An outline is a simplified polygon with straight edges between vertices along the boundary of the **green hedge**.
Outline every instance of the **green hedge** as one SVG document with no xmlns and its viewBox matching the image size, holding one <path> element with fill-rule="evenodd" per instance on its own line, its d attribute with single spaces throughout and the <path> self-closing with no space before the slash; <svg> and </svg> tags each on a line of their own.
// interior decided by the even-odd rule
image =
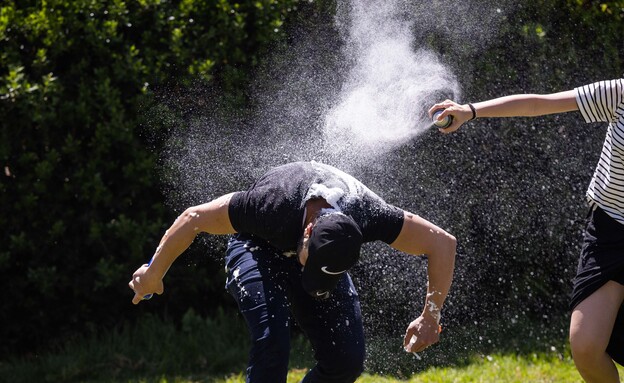
<svg viewBox="0 0 624 383">
<path fill-rule="evenodd" d="M 158 147 L 173 120 L 153 121 L 150 126 L 141 126 L 143 105 L 149 105 L 154 88 L 208 84 L 219 87 L 234 105 L 244 105 L 245 97 L 242 87 L 265 50 L 284 37 L 283 23 L 297 7 L 297 0 L 229 1 L 225 0 L 183 1 L 58 0 L 40 1 L 4 1 L 0 9 L 0 112 L 2 126 L 0 140 L 0 282 L 4 296 L 0 303 L 0 352 L 24 351 L 44 342 L 83 329 L 119 323 L 131 313 L 127 281 L 137 265 L 147 260 L 173 214 L 164 206 L 157 164 Z"/>
</svg>

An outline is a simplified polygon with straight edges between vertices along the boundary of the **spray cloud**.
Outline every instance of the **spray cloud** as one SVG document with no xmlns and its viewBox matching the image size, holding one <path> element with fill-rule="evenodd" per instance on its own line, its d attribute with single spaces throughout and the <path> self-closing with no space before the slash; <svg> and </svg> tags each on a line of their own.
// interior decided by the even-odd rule
<svg viewBox="0 0 624 383">
<path fill-rule="evenodd" d="M 434 53 L 421 48 L 417 50 L 412 49 L 414 38 L 412 31 L 414 18 L 404 17 L 405 4 L 398 0 L 376 1 L 353 0 L 339 10 L 337 17 L 348 22 L 336 22 L 343 28 L 346 39 L 345 50 L 352 66 L 335 105 L 328 111 L 324 121 L 324 134 L 331 151 L 354 157 L 359 153 L 378 156 L 405 142 L 430 127 L 431 123 L 425 111 L 442 95 L 456 99 L 459 93 L 459 86 L 449 69 L 443 65 Z"/>
</svg>

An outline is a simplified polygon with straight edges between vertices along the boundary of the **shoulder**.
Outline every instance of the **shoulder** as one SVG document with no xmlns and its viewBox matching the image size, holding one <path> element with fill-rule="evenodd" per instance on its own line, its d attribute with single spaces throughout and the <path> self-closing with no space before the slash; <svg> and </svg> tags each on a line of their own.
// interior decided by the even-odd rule
<svg viewBox="0 0 624 383">
<path fill-rule="evenodd" d="M 616 111 L 620 107 L 624 104 L 624 79 L 616 79 L 612 80 L 605 80 L 596 82 L 575 88 L 578 107 L 586 122 L 608 122 L 613 121 Z"/>
<path fill-rule="evenodd" d="M 578 96 L 584 98 L 592 99 L 597 101 L 604 100 L 604 101 L 617 100 L 622 101 L 622 96 L 624 93 L 624 79 L 620 78 L 621 79 L 604 80 L 585 85 L 575 88 Z"/>
</svg>

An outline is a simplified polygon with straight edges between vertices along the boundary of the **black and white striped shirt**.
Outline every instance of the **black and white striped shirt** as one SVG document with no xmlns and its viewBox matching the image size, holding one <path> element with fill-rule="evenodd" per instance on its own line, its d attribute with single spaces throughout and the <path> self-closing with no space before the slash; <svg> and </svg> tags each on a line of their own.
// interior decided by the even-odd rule
<svg viewBox="0 0 624 383">
<path fill-rule="evenodd" d="M 580 111 L 586 122 L 605 122 L 609 123 L 601 155 L 587 192 L 587 197 L 590 204 L 599 206 L 610 216 L 624 225 L 624 79 L 616 79 L 618 80 L 602 81 L 576 88 L 576 100 Z"/>
</svg>

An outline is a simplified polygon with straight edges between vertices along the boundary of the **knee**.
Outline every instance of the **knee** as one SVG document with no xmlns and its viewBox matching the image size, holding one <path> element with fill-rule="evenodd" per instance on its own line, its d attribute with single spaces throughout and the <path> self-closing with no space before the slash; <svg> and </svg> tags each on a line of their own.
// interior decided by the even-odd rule
<svg viewBox="0 0 624 383">
<path fill-rule="evenodd" d="M 355 350 L 352 352 L 347 354 L 343 354 L 341 358 L 337 358 L 337 366 L 343 366 L 346 375 L 350 377 L 356 378 L 360 376 L 364 370 L 365 352 L 363 348 L 360 350 Z"/>
<path fill-rule="evenodd" d="M 290 346 L 288 334 L 279 336 L 270 331 L 266 331 L 264 336 L 251 340 L 253 342 L 250 355 L 253 362 L 266 364 L 274 366 L 279 365 L 288 365 Z"/>
<path fill-rule="evenodd" d="M 327 378 L 331 377 L 337 381 L 343 382 L 348 381 L 355 381 L 355 379 L 361 375 L 364 370 L 365 352 L 364 346 L 360 347 L 352 347 L 347 350 L 342 350 L 339 352 L 328 355 L 323 359 L 318 361 L 318 368 Z"/>
<path fill-rule="evenodd" d="M 597 342 L 595 337 L 590 336 L 586 333 L 582 331 L 571 329 L 569 338 L 572 355 L 574 360 L 577 365 L 586 365 L 591 366 L 595 364 L 595 361 L 602 357 L 606 352 L 605 348 Z"/>
<path fill-rule="evenodd" d="M 362 374 L 364 370 L 365 354 L 363 351 L 360 355 L 353 355 L 349 357 L 345 364 L 346 366 L 348 376 L 354 379 L 358 377 Z"/>
</svg>

